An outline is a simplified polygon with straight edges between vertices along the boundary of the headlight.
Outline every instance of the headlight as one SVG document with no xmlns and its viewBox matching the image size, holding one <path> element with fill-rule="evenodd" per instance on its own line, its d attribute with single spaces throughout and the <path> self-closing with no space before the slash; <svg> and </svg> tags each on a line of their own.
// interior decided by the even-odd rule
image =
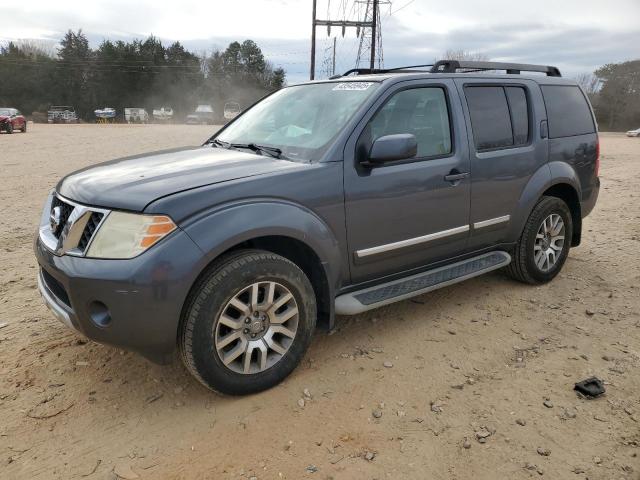
<svg viewBox="0 0 640 480">
<path fill-rule="evenodd" d="M 177 228 L 169 216 L 159 215 L 147 215 L 127 213 L 114 211 L 109 214 L 96 233 L 87 253 L 87 257 L 119 259 L 127 259 L 137 256 L 149 248 Z"/>
</svg>

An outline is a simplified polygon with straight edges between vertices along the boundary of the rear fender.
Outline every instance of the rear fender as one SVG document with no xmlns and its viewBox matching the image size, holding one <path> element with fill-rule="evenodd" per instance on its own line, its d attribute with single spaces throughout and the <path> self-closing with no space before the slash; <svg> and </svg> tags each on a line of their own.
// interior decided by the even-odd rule
<svg viewBox="0 0 640 480">
<path fill-rule="evenodd" d="M 573 187 L 580 197 L 580 185 L 578 177 L 575 171 L 571 166 L 564 162 L 550 162 L 541 166 L 532 176 L 526 186 L 514 210 L 507 237 L 508 242 L 516 242 L 519 238 L 524 228 L 526 222 L 534 206 L 548 189 L 557 184 L 567 184 Z"/>
</svg>

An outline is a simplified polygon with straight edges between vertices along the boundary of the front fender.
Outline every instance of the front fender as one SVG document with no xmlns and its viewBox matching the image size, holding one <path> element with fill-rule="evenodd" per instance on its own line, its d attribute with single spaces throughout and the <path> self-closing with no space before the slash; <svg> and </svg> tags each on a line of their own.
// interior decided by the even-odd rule
<svg viewBox="0 0 640 480">
<path fill-rule="evenodd" d="M 220 206 L 181 227 L 185 231 L 205 254 L 205 266 L 226 251 L 235 246 L 246 241 L 267 236 L 283 236 L 292 238 L 304 243 L 316 253 L 324 267 L 326 276 L 331 289 L 339 283 L 340 272 L 337 266 L 342 264 L 339 243 L 335 235 L 326 223 L 312 211 L 298 204 L 278 199 L 252 199 L 251 201 L 239 202 Z"/>
</svg>

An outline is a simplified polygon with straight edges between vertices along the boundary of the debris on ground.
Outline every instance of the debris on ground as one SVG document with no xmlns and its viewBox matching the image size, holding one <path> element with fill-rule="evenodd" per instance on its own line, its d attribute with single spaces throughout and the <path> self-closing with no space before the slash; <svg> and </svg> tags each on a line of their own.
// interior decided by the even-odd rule
<svg viewBox="0 0 640 480">
<path fill-rule="evenodd" d="M 602 381 L 596 377 L 591 377 L 587 379 L 579 382 L 575 384 L 574 389 L 586 398 L 595 398 L 601 395 L 606 392 L 604 385 Z"/>
</svg>

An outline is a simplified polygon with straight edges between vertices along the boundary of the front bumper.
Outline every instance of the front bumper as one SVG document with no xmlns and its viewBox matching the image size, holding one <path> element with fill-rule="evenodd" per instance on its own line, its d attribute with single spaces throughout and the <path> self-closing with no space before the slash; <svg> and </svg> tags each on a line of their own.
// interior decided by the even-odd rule
<svg viewBox="0 0 640 480">
<path fill-rule="evenodd" d="M 37 235 L 34 248 L 40 268 L 38 279 L 39 290 L 47 306 L 60 321 L 95 341 L 137 352 L 157 363 L 170 363 L 175 349 L 178 329 L 182 308 L 191 287 L 204 266 L 205 260 L 201 251 L 183 231 L 177 230 L 138 257 L 126 260 L 111 260 L 76 257 L 68 255 L 57 256 L 45 247 Z"/>
</svg>

